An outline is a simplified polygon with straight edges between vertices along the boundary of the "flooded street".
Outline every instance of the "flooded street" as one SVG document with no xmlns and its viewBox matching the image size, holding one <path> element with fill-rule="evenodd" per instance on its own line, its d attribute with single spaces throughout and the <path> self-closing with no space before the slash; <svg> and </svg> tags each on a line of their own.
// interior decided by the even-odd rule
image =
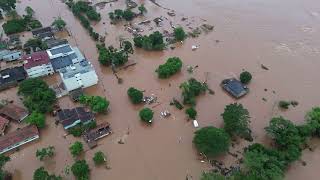
<svg viewBox="0 0 320 180">
<path fill-rule="evenodd" d="M 78 46 L 85 56 L 93 65 L 99 77 L 99 84 L 85 90 L 87 94 L 104 96 L 110 100 L 110 114 L 97 116 L 97 123 L 106 121 L 110 123 L 114 133 L 110 136 L 100 140 L 98 148 L 91 150 L 85 145 L 85 157 L 91 169 L 91 179 L 98 180 L 102 179 L 119 180 L 176 180 L 185 179 L 187 173 L 197 180 L 202 172 L 210 168 L 209 164 L 201 163 L 192 144 L 194 129 L 191 122 L 186 121 L 184 110 L 180 111 L 168 104 L 173 97 L 180 98 L 179 84 L 191 77 L 204 81 L 208 73 L 208 85 L 215 91 L 215 95 L 206 94 L 197 99 L 198 120 L 200 127 L 211 125 L 219 127 L 223 124 L 220 115 L 226 105 L 236 101 L 221 90 L 219 84 L 224 78 L 238 76 L 243 69 L 250 71 L 254 77 L 249 86 L 251 90 L 249 94 L 238 102 L 243 104 L 250 112 L 251 120 L 251 127 L 256 142 L 267 142 L 264 129 L 272 117 L 281 115 L 297 123 L 303 122 L 305 113 L 313 107 L 320 105 L 320 83 L 319 85 L 320 69 L 320 1 L 312 0 L 223 0 L 156 0 L 162 6 L 176 11 L 176 17 L 167 16 L 168 11 L 146 0 L 136 0 L 138 4 L 144 3 L 148 11 L 145 18 L 133 20 L 140 23 L 144 19 L 153 19 L 159 16 L 166 16 L 176 25 L 187 27 L 187 23 L 196 26 L 205 23 L 214 25 L 214 31 L 207 34 L 203 33 L 197 38 L 189 38 L 182 44 L 177 44 L 174 50 L 169 49 L 162 52 L 148 52 L 138 49 L 129 59 L 138 64 L 118 72 L 118 76 L 123 79 L 123 84 L 118 84 L 116 78 L 109 67 L 101 66 L 98 61 L 98 54 L 94 42 L 65 4 L 59 0 L 22 0 L 17 5 L 18 14 L 23 14 L 25 7 L 30 6 L 34 9 L 36 18 L 45 26 L 51 25 L 54 19 L 60 16 L 65 20 L 71 36 L 67 38 L 73 46 Z M 65 175 L 65 167 L 72 165 L 73 159 L 69 151 L 70 144 L 79 139 L 69 136 L 64 139 L 65 132 L 61 125 L 55 126 L 53 116 L 47 116 L 48 127 L 41 131 L 41 140 L 24 147 L 10 156 L 12 160 L 6 166 L 7 171 L 14 172 L 14 180 L 31 179 L 35 169 L 43 165 L 49 172 L 63 175 L 68 179 L 73 179 L 72 173 Z M 103 19 L 92 27 L 99 33 L 106 36 L 106 45 L 119 46 L 119 38 L 132 39 L 132 35 L 125 31 L 123 24 L 110 25 L 108 13 L 118 7 L 124 9 L 125 5 L 124 0 L 120 0 L 111 7 L 108 3 L 104 8 L 96 7 Z M 150 128 L 141 123 L 138 117 L 138 111 L 143 105 L 132 106 L 127 96 L 127 90 L 130 86 L 145 90 L 145 95 L 155 94 L 160 102 L 160 106 L 147 105 L 155 111 L 154 124 Z M 286 179 L 295 180 L 305 179 L 316 180 L 320 173 L 316 170 L 320 165 L 320 141 L 314 141 L 314 146 L 318 147 L 314 152 L 304 151 L 301 159 L 307 162 L 306 167 L 297 162 L 293 164 L 286 174 Z M 154 70 L 168 58 L 173 56 L 181 57 L 184 65 L 180 73 L 166 80 L 159 80 Z M 41 162 L 35 158 L 36 149 L 53 145 L 56 150 L 56 155 L 51 161 Z M 101 167 L 95 168 L 92 159 L 94 153 L 100 150 L 107 153 L 110 170 Z M 280 111 L 277 107 L 278 100 L 297 100 L 299 105 L 286 111 Z M 17 90 L 11 89 L 0 93 L 0 97 L 20 102 L 15 94 Z M 75 107 L 68 97 L 64 97 L 58 101 L 62 108 Z M 169 119 L 160 119 L 160 112 L 167 109 L 173 114 Z M 187 72 L 187 65 L 199 66 L 192 75 Z M 200 48 L 195 51 L 190 50 L 192 45 L 199 45 Z M 125 144 L 117 144 L 120 138 L 125 138 Z M 182 16 L 188 18 L 185 23 L 181 21 Z M 169 28 L 165 26 L 157 30 L 162 31 Z M 261 64 L 269 68 L 269 70 L 262 69 Z M 13 122 L 10 131 L 15 129 Z M 234 159 L 226 158 L 231 163 Z M 147 28 L 144 33 L 149 34 Z"/>
</svg>

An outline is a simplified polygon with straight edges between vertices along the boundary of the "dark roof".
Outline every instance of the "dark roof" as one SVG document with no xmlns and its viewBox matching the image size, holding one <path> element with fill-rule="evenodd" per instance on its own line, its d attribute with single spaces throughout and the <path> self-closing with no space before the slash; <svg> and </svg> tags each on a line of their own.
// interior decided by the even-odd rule
<svg viewBox="0 0 320 180">
<path fill-rule="evenodd" d="M 76 121 L 79 120 L 83 123 L 94 120 L 94 116 L 92 112 L 88 111 L 83 107 L 76 107 L 78 108 L 68 109 L 63 109 L 57 112 L 59 120 L 59 121 L 64 127 L 68 126 L 72 124 Z"/>
<path fill-rule="evenodd" d="M 81 95 L 82 96 L 84 93 L 82 88 L 78 88 L 69 92 L 69 96 L 71 97 L 73 101 L 78 101 Z"/>
<path fill-rule="evenodd" d="M 23 67 L 21 66 L 22 67 L 17 67 L 5 69 L 1 71 L 0 72 L 0 86 L 3 86 L 9 83 L 14 82 L 18 82 L 26 79 L 27 75 L 27 74 Z"/>
<path fill-rule="evenodd" d="M 28 111 L 25 109 L 16 105 L 12 104 L 10 104 L 3 106 L 0 110 L 0 116 L 5 117 L 3 118 L 8 118 L 9 120 L 13 120 L 17 122 L 19 122 L 28 116 Z"/>
<path fill-rule="evenodd" d="M 52 28 L 50 27 L 42 27 L 44 28 L 39 28 L 32 30 L 32 34 L 35 36 L 39 36 L 37 35 L 50 32 L 52 32 Z"/>
<path fill-rule="evenodd" d="M 112 133 L 109 123 L 105 122 L 97 126 L 96 128 L 92 129 L 85 133 L 83 137 L 84 137 L 85 143 L 86 141 L 88 145 L 91 149 L 92 148 L 96 146 L 97 146 L 97 140 L 106 136 L 107 136 Z"/>
<path fill-rule="evenodd" d="M 9 123 L 9 120 L 6 118 L 0 116 L 0 134 L 3 134 L 6 128 Z"/>
<path fill-rule="evenodd" d="M 37 127 L 33 125 L 31 125 L 17 130 L 0 137 L 0 151 L 2 151 L 7 148 L 16 144 L 24 141 L 35 136 L 39 136 L 39 133 Z"/>
<path fill-rule="evenodd" d="M 232 78 L 230 79 L 226 79 L 222 81 L 221 85 L 224 90 L 225 90 L 234 97 L 237 98 L 239 98 L 245 95 L 249 92 L 249 89 L 239 81 L 236 79 Z"/>
<path fill-rule="evenodd" d="M 41 65 L 50 63 L 49 57 L 46 51 L 41 51 L 39 52 L 35 52 L 30 55 L 26 55 L 22 57 L 23 60 L 28 62 L 23 66 L 27 69 L 29 69 L 33 67 L 39 66 Z"/>
<path fill-rule="evenodd" d="M 52 64 L 53 68 L 55 71 L 62 68 L 66 67 L 73 64 L 72 61 L 72 56 L 68 55 L 69 56 L 64 56 L 55 58 L 50 60 Z"/>
<path fill-rule="evenodd" d="M 56 55 L 61 53 L 64 54 L 72 51 L 71 47 L 69 45 L 67 46 L 63 46 L 55 49 L 51 49 L 50 51 L 52 55 Z"/>
<path fill-rule="evenodd" d="M 50 48 L 61 45 L 66 44 L 68 44 L 68 41 L 65 39 L 51 39 L 46 41 L 48 48 Z"/>
</svg>

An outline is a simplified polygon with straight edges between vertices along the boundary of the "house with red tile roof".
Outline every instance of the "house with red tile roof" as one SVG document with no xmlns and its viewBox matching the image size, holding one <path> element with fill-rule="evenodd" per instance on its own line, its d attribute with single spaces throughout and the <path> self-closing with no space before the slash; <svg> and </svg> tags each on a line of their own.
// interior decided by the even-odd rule
<svg viewBox="0 0 320 180">
<path fill-rule="evenodd" d="M 36 126 L 35 125 L 31 125 L 17 130 L 0 137 L 0 154 L 2 154 L 9 151 L 17 148 L 23 145 L 33 141 L 39 139 L 39 132 Z"/>
<path fill-rule="evenodd" d="M 11 121 L 14 121 L 19 123 L 25 119 L 29 114 L 27 110 L 19 106 L 13 104 L 9 104 L 0 108 L 0 117 L 6 118 L 7 119 Z"/>
<path fill-rule="evenodd" d="M 26 71 L 29 77 L 33 78 L 37 77 L 46 76 L 50 74 L 53 74 L 54 72 L 52 65 L 49 59 L 49 57 L 46 51 L 41 51 L 39 52 L 35 52 L 30 55 L 25 55 L 21 58 L 24 60 L 24 68 Z"/>
</svg>

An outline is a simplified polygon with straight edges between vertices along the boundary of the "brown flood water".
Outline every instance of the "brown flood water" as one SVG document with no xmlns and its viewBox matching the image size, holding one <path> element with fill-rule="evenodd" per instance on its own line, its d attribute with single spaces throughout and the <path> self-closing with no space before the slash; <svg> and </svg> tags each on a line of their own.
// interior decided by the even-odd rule
<svg viewBox="0 0 320 180">
<path fill-rule="evenodd" d="M 244 69 L 253 73 L 254 79 L 250 85 L 251 91 L 249 95 L 238 101 L 249 109 L 252 119 L 251 124 L 256 142 L 267 142 L 263 128 L 267 125 L 271 117 L 281 115 L 298 123 L 302 122 L 307 111 L 320 103 L 318 78 L 320 74 L 319 70 L 320 42 L 319 32 L 320 12 L 320 2 L 315 0 L 241 0 L 196 0 L 156 0 L 164 7 L 176 10 L 177 17 L 169 17 L 164 9 L 158 7 L 146 0 L 139 0 L 138 3 L 145 3 L 148 10 L 145 19 L 151 19 L 161 15 L 166 17 L 176 25 L 187 27 L 188 22 L 194 27 L 205 22 L 216 26 L 215 30 L 208 34 L 202 34 L 199 38 L 186 40 L 183 45 L 177 45 L 176 49 L 156 53 L 137 50 L 131 58 L 139 64 L 117 74 L 125 81 L 120 86 L 109 68 L 99 66 L 95 44 L 65 5 L 60 0 L 22 0 L 17 7 L 18 13 L 22 14 L 26 6 L 31 6 L 36 12 L 36 16 L 45 26 L 50 25 L 55 17 L 61 16 L 67 23 L 68 30 L 73 34 L 69 39 L 72 45 L 77 45 L 93 64 L 100 78 L 99 84 L 86 90 L 89 94 L 105 96 L 111 101 L 111 111 L 107 116 L 98 116 L 98 122 L 107 121 L 111 123 L 114 134 L 101 140 L 97 148 L 86 152 L 85 157 L 91 168 L 91 179 L 96 179 L 173 180 L 185 179 L 188 173 L 195 179 L 199 179 L 201 172 L 209 169 L 209 165 L 199 161 L 192 143 L 194 129 L 191 123 L 187 122 L 183 111 L 179 111 L 168 105 L 171 98 L 180 96 L 179 83 L 193 76 L 200 80 L 205 80 L 205 72 L 208 72 L 208 83 L 216 93 L 212 96 L 208 94 L 197 99 L 198 121 L 201 127 L 209 125 L 222 126 L 221 115 L 226 104 L 235 101 L 221 90 L 218 85 L 223 78 L 237 75 Z M 64 168 L 74 162 L 67 147 L 77 139 L 70 136 L 63 138 L 64 132 L 61 126 L 55 126 L 53 118 L 48 116 L 47 121 L 48 127 L 41 131 L 41 140 L 25 147 L 11 155 L 12 160 L 6 165 L 6 169 L 15 173 L 14 180 L 31 179 L 35 168 L 45 166 L 51 173 L 63 174 Z M 161 105 L 155 107 L 155 122 L 150 128 L 140 123 L 136 112 L 143 106 L 132 106 L 128 100 L 126 90 L 132 86 L 146 90 L 146 95 L 156 94 Z M 304 178 L 315 180 L 320 176 L 316 168 L 320 166 L 319 148 L 314 152 L 304 151 L 302 159 L 308 163 L 306 167 L 297 162 L 291 166 L 286 174 L 286 179 L 298 180 Z M 93 27 L 101 34 L 107 33 L 106 44 L 118 46 L 119 37 L 131 39 L 131 35 L 124 31 L 124 25 L 110 26 L 107 13 L 116 8 L 125 8 L 122 0 L 111 7 L 107 5 L 98 11 L 102 14 L 102 20 Z M 181 73 L 167 80 L 158 80 L 154 71 L 158 65 L 163 63 L 165 59 L 176 55 L 184 61 L 184 67 Z M 48 162 L 40 162 L 35 157 L 36 149 L 54 144 L 57 153 L 54 159 Z M 104 168 L 95 168 L 91 159 L 94 153 L 99 150 L 107 153 L 111 171 Z M 275 105 L 278 100 L 297 100 L 300 105 L 285 112 L 279 111 Z M 15 88 L 0 93 L 1 98 L 17 99 Z M 60 100 L 60 105 L 65 108 L 74 106 L 67 96 Z M 172 112 L 171 118 L 161 120 L 159 112 L 166 109 Z M 191 76 L 186 70 L 187 65 L 199 66 Z M 116 142 L 120 137 L 125 137 L 125 144 L 121 145 Z M 197 51 L 191 51 L 191 45 L 201 45 Z M 230 164 L 235 160 L 228 156 L 225 163 Z M 268 67 L 269 71 L 261 69 L 261 63 Z M 181 21 L 181 17 L 189 17 L 185 23 Z M 67 179 L 73 179 L 72 175 L 62 175 Z M 160 30 L 169 29 L 167 23 Z M 145 33 L 149 33 L 148 28 L 145 28 Z M 314 142 L 316 147 L 320 142 Z M 263 102 L 262 97 L 268 100 Z M 9 129 L 14 130 L 16 125 Z M 130 133 L 126 135 L 128 128 Z"/>
</svg>

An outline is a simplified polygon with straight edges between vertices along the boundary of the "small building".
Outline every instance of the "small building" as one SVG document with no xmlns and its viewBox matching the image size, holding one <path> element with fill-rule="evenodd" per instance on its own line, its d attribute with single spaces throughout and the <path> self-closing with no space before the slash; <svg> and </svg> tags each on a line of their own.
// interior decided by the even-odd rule
<svg viewBox="0 0 320 180">
<path fill-rule="evenodd" d="M 0 117 L 6 118 L 7 119 L 11 121 L 14 121 L 18 123 L 22 122 L 29 114 L 27 110 L 19 106 L 12 104 L 8 104 L 0 108 Z"/>
<path fill-rule="evenodd" d="M 34 125 L 30 125 L 32 126 L 27 126 L 23 128 L 17 130 L 0 137 L 0 154 L 2 154 L 9 151 L 19 147 L 23 145 L 33 141 L 39 139 L 39 132 L 36 126 Z"/>
<path fill-rule="evenodd" d="M 89 123 L 95 121 L 94 114 L 90 111 L 87 110 L 83 107 L 75 107 L 77 108 L 69 109 L 62 109 L 57 112 L 57 121 L 62 124 L 65 130 L 69 129 L 81 123 L 84 124 L 84 125 Z"/>
<path fill-rule="evenodd" d="M 86 60 L 84 60 L 80 62 L 81 63 L 71 65 L 60 70 L 60 74 L 62 81 L 65 86 L 67 91 L 71 91 L 80 88 L 86 88 L 94 85 L 98 83 L 98 77 L 92 65 Z"/>
<path fill-rule="evenodd" d="M 32 35 L 36 38 L 40 38 L 38 39 L 44 40 L 54 38 L 54 34 L 51 27 L 42 27 L 44 28 L 39 28 L 32 30 Z"/>
<path fill-rule="evenodd" d="M 230 78 L 232 79 L 226 79 L 222 81 L 221 86 L 223 89 L 235 98 L 240 98 L 246 95 L 249 91 L 248 87 L 244 85 L 238 80 L 234 78 Z"/>
<path fill-rule="evenodd" d="M 29 77 L 33 78 L 37 77 L 46 76 L 54 73 L 54 71 L 48 55 L 46 51 L 42 51 L 38 52 L 35 52 L 30 55 L 26 55 L 21 58 L 24 60 L 24 68 L 26 71 Z"/>
<path fill-rule="evenodd" d="M 6 61 L 13 61 L 21 59 L 22 52 L 21 51 L 17 51 L 13 50 L 15 51 L 6 50 L 2 50 L 1 52 L 0 50 L 0 59 Z"/>
<path fill-rule="evenodd" d="M 75 102 L 79 101 L 79 98 L 83 95 L 84 95 L 83 89 L 82 88 L 78 88 L 78 89 L 73 90 L 69 92 L 69 95 L 71 99 Z"/>
<path fill-rule="evenodd" d="M 58 72 L 62 69 L 68 66 L 79 63 L 85 59 L 84 57 L 78 48 L 74 47 L 72 47 L 68 44 L 61 44 L 63 45 L 56 46 L 52 48 L 47 50 L 48 55 L 51 62 L 54 70 L 56 71 L 54 72 Z"/>
<path fill-rule="evenodd" d="M 96 128 L 92 129 L 85 133 L 83 137 L 85 142 L 87 142 L 87 143 L 90 148 L 97 146 L 97 140 L 101 139 L 102 138 L 111 134 L 112 132 L 110 126 L 110 124 L 106 122 L 107 123 L 103 123 L 97 126 Z"/>
<path fill-rule="evenodd" d="M 27 75 L 27 74 L 23 67 L 21 66 L 22 67 L 17 67 L 5 69 L 0 71 L 0 90 L 2 90 L 15 86 L 20 82 L 26 79 Z"/>
<path fill-rule="evenodd" d="M 45 41 L 48 47 L 48 48 L 52 48 L 58 46 L 66 44 L 68 44 L 68 41 L 65 39 L 50 39 Z"/>
<path fill-rule="evenodd" d="M 9 124 L 9 120 L 6 118 L 0 116 L 0 136 L 3 136 L 5 133 L 5 131 Z"/>
</svg>

